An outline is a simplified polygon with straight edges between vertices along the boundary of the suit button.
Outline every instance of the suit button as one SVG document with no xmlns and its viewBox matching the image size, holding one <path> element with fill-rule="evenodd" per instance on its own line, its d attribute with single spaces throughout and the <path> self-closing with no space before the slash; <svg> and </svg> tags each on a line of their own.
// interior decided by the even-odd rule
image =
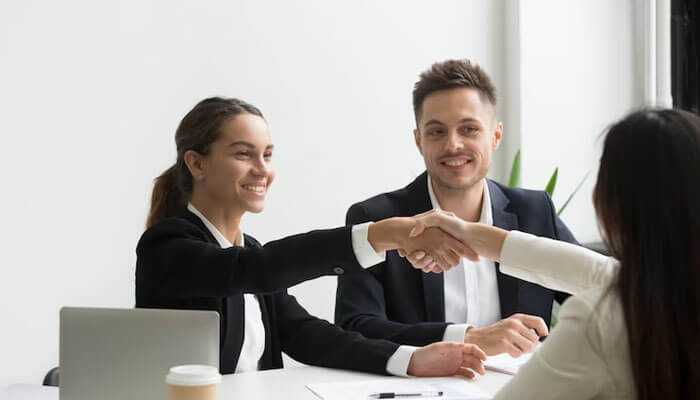
<svg viewBox="0 0 700 400">
<path fill-rule="evenodd" d="M 345 272 L 343 268 L 339 267 L 335 267 L 334 269 L 333 267 L 333 272 L 337 275 L 341 275 Z"/>
</svg>

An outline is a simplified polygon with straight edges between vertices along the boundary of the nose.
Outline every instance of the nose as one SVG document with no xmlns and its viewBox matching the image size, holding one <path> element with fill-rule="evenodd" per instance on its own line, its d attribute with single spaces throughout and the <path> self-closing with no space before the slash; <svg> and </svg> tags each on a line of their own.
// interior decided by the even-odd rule
<svg viewBox="0 0 700 400">
<path fill-rule="evenodd" d="M 463 150 L 464 146 L 463 140 L 456 130 L 453 130 L 447 133 L 445 144 L 445 149 L 448 153 L 452 153 L 457 152 Z"/>
<path fill-rule="evenodd" d="M 270 171 L 270 167 L 268 163 L 263 156 L 256 158 L 251 171 L 254 176 L 259 177 L 266 177 Z"/>
</svg>

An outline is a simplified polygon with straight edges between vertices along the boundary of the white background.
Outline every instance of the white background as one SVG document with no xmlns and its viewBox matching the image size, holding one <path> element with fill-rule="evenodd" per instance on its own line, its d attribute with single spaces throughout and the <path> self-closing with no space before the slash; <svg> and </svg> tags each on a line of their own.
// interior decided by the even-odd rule
<svg viewBox="0 0 700 400">
<path fill-rule="evenodd" d="M 175 161 L 174 132 L 179 120 L 200 99 L 214 95 L 240 97 L 260 107 L 271 125 L 278 174 L 264 213 L 244 219 L 244 229 L 263 242 L 306 230 L 342 225 L 347 207 L 372 195 L 403 187 L 424 169 L 412 139 L 411 88 L 418 74 L 433 62 L 451 58 L 473 58 L 489 72 L 500 92 L 499 114 L 505 125 L 505 141 L 491 173 L 501 180 L 517 147 L 523 145 L 523 185 L 541 190 L 554 166 L 560 166 L 560 183 L 553 200 L 560 205 L 586 171 L 596 168 L 596 138 L 604 126 L 640 102 L 635 69 L 634 0 L 519 1 L 515 0 L 391 1 L 126 1 L 122 2 L 9 0 L 0 4 L 0 114 L 2 194 L 0 201 L 2 212 L 0 262 L 0 386 L 21 382 L 39 383 L 47 370 L 58 363 L 58 309 L 65 305 L 133 307 L 135 245 L 143 229 L 153 178 Z M 581 242 L 599 238 L 589 198 L 596 171 L 563 216 Z M 331 320 L 335 293 L 335 278 L 323 278 L 291 289 L 311 312 Z"/>
</svg>

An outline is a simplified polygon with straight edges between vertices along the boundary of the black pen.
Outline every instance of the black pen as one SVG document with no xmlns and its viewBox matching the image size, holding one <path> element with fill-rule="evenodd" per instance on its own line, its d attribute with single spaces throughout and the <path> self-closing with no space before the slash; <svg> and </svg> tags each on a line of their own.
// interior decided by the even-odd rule
<svg viewBox="0 0 700 400">
<path fill-rule="evenodd" d="M 444 395 L 442 391 L 432 391 L 430 392 L 406 393 L 385 392 L 372 394 L 368 396 L 376 399 L 389 399 L 405 397 L 436 397 Z"/>
</svg>

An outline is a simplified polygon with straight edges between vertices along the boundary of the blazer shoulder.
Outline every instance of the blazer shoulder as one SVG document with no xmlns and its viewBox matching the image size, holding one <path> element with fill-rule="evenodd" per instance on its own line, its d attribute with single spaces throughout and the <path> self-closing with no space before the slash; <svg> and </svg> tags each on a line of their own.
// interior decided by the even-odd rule
<svg viewBox="0 0 700 400">
<path fill-rule="evenodd" d="M 349 209 L 347 213 L 348 223 L 352 217 L 356 220 L 358 216 L 364 216 L 363 220 L 352 221 L 352 223 L 358 223 L 370 221 L 376 221 L 396 216 L 402 215 L 402 208 L 410 198 L 411 192 L 408 186 L 394 191 L 382 193 L 353 204 Z"/>
<path fill-rule="evenodd" d="M 516 211 L 529 211 L 534 209 L 539 210 L 549 210 L 551 207 L 551 200 L 546 192 L 542 190 L 535 190 L 520 188 L 513 188 L 505 186 L 497 182 L 492 181 L 496 188 L 501 191 L 504 196 L 508 199 L 510 208 Z M 492 192 L 491 196 L 493 201 L 494 194 Z"/>
<path fill-rule="evenodd" d="M 183 217 L 169 217 L 158 222 L 146 230 L 142 235 L 137 246 L 137 253 L 146 246 L 151 245 L 156 242 L 173 238 L 178 238 L 187 237 L 195 240 L 208 241 L 207 234 L 198 226 L 194 223 Z"/>
</svg>

